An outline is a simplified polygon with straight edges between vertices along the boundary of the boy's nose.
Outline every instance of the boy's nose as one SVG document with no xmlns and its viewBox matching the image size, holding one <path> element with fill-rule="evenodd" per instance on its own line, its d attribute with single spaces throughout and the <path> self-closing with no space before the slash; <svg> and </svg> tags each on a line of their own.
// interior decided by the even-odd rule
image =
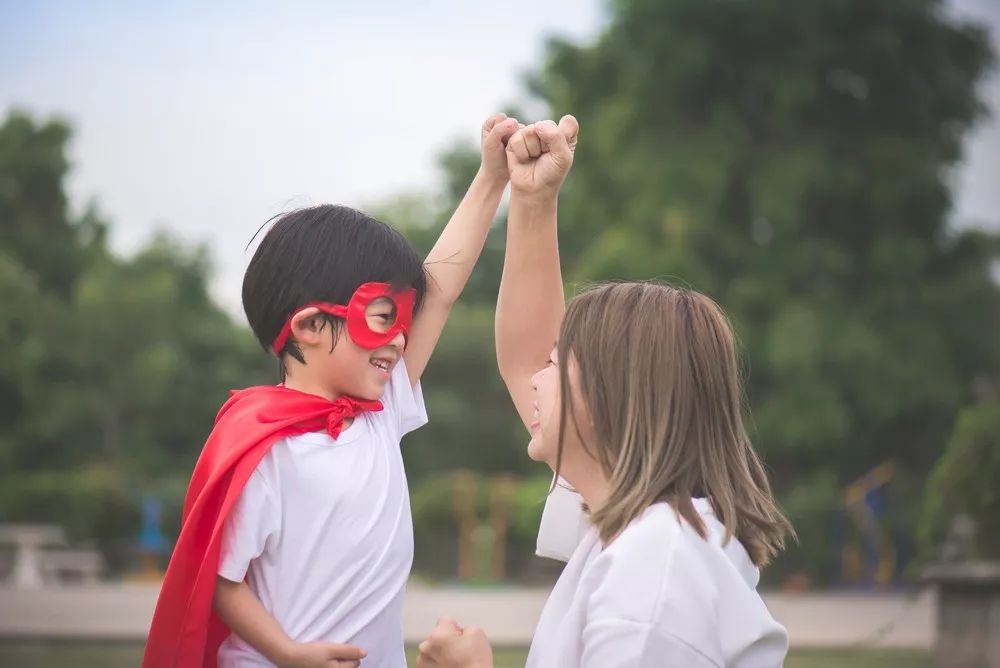
<svg viewBox="0 0 1000 668">
<path fill-rule="evenodd" d="M 406 343 L 406 337 L 402 331 L 396 333 L 396 335 L 389 343 L 390 346 L 397 348 L 397 350 L 402 351 L 405 349 Z"/>
</svg>

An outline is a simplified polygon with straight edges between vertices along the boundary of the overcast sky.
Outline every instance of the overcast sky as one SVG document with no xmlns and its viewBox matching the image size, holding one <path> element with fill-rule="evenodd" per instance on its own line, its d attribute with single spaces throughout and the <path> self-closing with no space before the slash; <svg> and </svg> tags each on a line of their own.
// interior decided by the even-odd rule
<svg viewBox="0 0 1000 668">
<path fill-rule="evenodd" d="M 112 244 L 127 254 L 143 244 L 156 229 L 167 229 L 184 241 L 209 243 L 217 268 L 213 289 L 222 303 L 237 311 L 247 241 L 263 220 L 290 207 L 330 201 L 363 206 L 402 192 L 432 190 L 438 185 L 436 155 L 458 138 L 476 139 L 480 120 L 509 103 L 526 102 L 522 76 L 540 62 L 546 36 L 556 34 L 580 40 L 595 36 L 604 22 L 605 3 L 594 0 L 508 1 L 494 6 L 456 0 L 426 0 L 422 2 L 260 2 L 166 3 L 84 2 L 0 3 L 0 112 L 18 107 L 43 116 L 58 114 L 72 121 L 70 195 L 77 210 L 92 199 L 112 222 Z M 983 89 L 996 117 L 970 136 L 966 162 L 956 177 L 956 222 L 1000 226 L 1000 77 L 995 71 Z M 952 0 L 952 11 L 991 24 L 995 44 L 1000 31 L 1000 0 Z"/>
</svg>

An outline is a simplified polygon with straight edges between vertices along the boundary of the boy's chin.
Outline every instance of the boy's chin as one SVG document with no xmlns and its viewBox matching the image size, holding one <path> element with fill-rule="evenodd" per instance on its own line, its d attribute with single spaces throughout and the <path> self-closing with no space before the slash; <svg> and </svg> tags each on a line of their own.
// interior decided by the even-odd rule
<svg viewBox="0 0 1000 668">
<path fill-rule="evenodd" d="M 353 395 L 355 398 L 370 401 L 378 401 L 382 399 L 385 394 L 386 387 L 384 385 L 379 387 L 371 386 L 363 388 L 359 388 L 358 393 Z"/>
</svg>

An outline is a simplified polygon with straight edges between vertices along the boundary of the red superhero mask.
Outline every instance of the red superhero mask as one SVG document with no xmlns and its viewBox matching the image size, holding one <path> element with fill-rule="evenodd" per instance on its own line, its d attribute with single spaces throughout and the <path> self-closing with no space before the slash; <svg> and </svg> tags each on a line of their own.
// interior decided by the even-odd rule
<svg viewBox="0 0 1000 668">
<path fill-rule="evenodd" d="M 358 287 L 346 306 L 324 302 L 313 302 L 298 308 L 288 319 L 271 346 L 276 355 L 280 355 L 290 337 L 293 317 L 304 309 L 313 307 L 334 316 L 346 319 L 348 333 L 352 340 L 362 348 L 373 350 L 390 342 L 401 331 L 408 340 L 417 290 L 410 288 L 395 292 L 389 283 L 365 283 Z M 378 309 L 374 325 L 369 325 L 367 312 L 370 306 L 380 304 L 382 299 L 392 307 L 388 316 L 383 309 Z"/>
</svg>

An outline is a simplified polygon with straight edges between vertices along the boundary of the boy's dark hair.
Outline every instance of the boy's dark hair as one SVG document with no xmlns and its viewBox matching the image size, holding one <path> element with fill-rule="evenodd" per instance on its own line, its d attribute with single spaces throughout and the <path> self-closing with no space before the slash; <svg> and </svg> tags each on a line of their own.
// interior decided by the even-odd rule
<svg viewBox="0 0 1000 668">
<path fill-rule="evenodd" d="M 366 282 L 386 282 L 400 289 L 412 287 L 418 292 L 414 311 L 419 310 L 426 288 L 426 278 L 421 259 L 403 235 L 388 225 L 352 208 L 336 205 L 322 205 L 296 210 L 279 216 L 264 236 L 246 270 L 242 291 L 243 306 L 251 328 L 259 342 L 268 352 L 287 319 L 298 309 L 311 302 L 320 301 L 346 305 L 357 288 Z M 297 345 L 290 339 L 280 354 L 288 353 L 300 361 L 304 361 Z M 342 326 L 344 320 L 328 315 L 326 321 L 336 328 Z M 340 332 L 335 328 L 335 340 Z"/>
</svg>

